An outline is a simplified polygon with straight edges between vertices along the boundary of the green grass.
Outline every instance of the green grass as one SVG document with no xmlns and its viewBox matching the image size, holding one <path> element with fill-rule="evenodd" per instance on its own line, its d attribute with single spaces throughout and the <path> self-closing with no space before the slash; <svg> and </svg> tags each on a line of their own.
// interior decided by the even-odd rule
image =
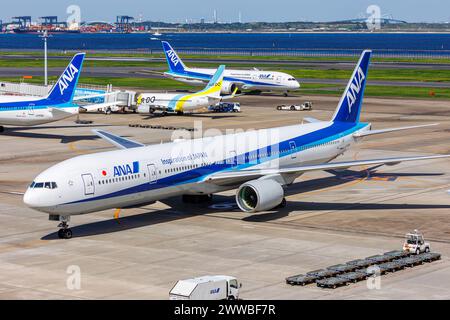
<svg viewBox="0 0 450 320">
<path fill-rule="evenodd" d="M 320 57 L 306 57 L 284 56 L 259 56 L 237 55 L 204 55 L 180 54 L 182 59 L 209 59 L 213 60 L 218 59 L 243 60 L 242 59 L 251 61 L 266 60 L 274 61 L 278 60 L 295 61 L 357 61 L 359 57 L 344 57 L 338 56 Z M 423 63 L 430 63 L 428 64 L 439 63 L 450 64 L 450 59 L 426 58 L 420 58 L 416 59 L 408 58 L 373 58 L 373 62 L 400 62 Z M 114 51 L 106 53 L 97 53 L 88 51 L 88 56 L 93 57 L 131 57 L 164 58 L 164 54 L 154 54 L 142 53 L 138 51 L 132 53 L 115 53 Z M 42 55 L 42 51 L 27 52 L 19 51 L 7 51 L 5 52 L 0 52 L 0 55 L 20 55 L 27 56 Z M 64 56 L 71 57 L 75 51 L 68 52 L 50 52 L 48 56 Z"/>
<path fill-rule="evenodd" d="M 111 84 L 115 87 L 130 88 L 138 90 L 188 90 L 195 91 L 200 90 L 201 87 L 190 86 L 170 79 L 126 78 L 103 78 L 81 77 L 79 82 L 84 84 L 101 85 Z M 441 99 L 450 100 L 450 89 L 419 87 L 384 86 L 367 86 L 365 93 L 367 97 L 385 97 L 408 98 L 433 99 Z M 340 96 L 344 90 L 344 86 L 333 84 L 311 84 L 303 84 L 300 90 L 291 94 L 298 95 L 329 95 Z M 29 83 L 43 84 L 43 77 L 36 77 L 26 81 Z M 0 78 L 0 81 L 19 82 L 20 78 Z M 51 77 L 48 79 L 55 81 L 57 77 Z"/>
</svg>

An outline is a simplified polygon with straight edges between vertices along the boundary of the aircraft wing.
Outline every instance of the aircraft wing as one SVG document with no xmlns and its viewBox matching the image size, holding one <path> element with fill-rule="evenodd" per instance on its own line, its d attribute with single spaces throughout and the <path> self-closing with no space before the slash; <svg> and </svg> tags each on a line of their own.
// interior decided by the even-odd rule
<svg viewBox="0 0 450 320">
<path fill-rule="evenodd" d="M 385 165 L 395 165 L 402 162 L 450 158 L 450 154 L 448 155 L 423 156 L 388 158 L 382 159 L 362 160 L 342 162 L 328 163 L 313 165 L 283 168 L 253 169 L 235 170 L 219 172 L 205 177 L 204 182 L 211 182 L 220 184 L 221 181 L 226 181 L 232 179 L 255 177 L 255 178 L 269 175 L 292 174 L 299 174 L 311 171 L 319 171 L 335 169 L 346 169 L 355 166 L 376 165 L 380 164 Z"/>
<path fill-rule="evenodd" d="M 356 138 L 361 138 L 367 136 L 392 132 L 405 130 L 421 128 L 439 125 L 436 123 L 433 124 L 430 124 L 414 126 L 401 127 L 397 128 L 393 128 L 377 130 L 372 130 L 361 132 L 355 133 L 353 136 Z"/>
<path fill-rule="evenodd" d="M 117 147 L 121 149 L 128 149 L 140 147 L 146 146 L 145 145 L 135 141 L 121 137 L 122 136 L 115 135 L 109 132 L 101 130 L 92 130 L 94 133 L 103 139 L 111 143 Z"/>
</svg>

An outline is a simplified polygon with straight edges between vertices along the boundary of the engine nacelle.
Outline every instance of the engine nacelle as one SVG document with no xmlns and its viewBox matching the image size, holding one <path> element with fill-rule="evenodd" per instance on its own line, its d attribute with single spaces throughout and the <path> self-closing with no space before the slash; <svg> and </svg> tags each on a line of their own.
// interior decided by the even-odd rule
<svg viewBox="0 0 450 320">
<path fill-rule="evenodd" d="M 284 196 L 284 191 L 280 183 L 270 179 L 263 180 L 253 180 L 245 183 L 238 188 L 236 195 L 236 201 L 240 209 L 245 212 L 256 212 L 270 210 L 278 206 L 283 202 Z"/>
<path fill-rule="evenodd" d="M 223 95 L 229 95 L 233 93 L 236 89 L 238 87 L 235 83 L 229 82 L 224 81 L 222 84 L 221 93 Z"/>
</svg>

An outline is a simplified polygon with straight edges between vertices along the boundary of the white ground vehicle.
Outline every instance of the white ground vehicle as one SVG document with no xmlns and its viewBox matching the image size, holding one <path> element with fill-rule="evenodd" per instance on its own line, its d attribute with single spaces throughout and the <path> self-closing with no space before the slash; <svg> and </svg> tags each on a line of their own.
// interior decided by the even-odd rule
<svg viewBox="0 0 450 320">
<path fill-rule="evenodd" d="M 243 284 L 239 284 L 236 278 L 229 276 L 218 276 L 208 276 L 178 281 L 169 294 L 169 299 L 172 300 L 235 300 L 239 298 L 239 290 Z"/>
<path fill-rule="evenodd" d="M 410 233 L 406 234 L 406 237 L 405 242 L 403 246 L 403 250 L 409 252 L 413 254 L 419 254 L 425 252 L 430 252 L 430 245 L 427 241 L 426 243 L 422 234 L 421 234 L 416 230 L 414 230 L 414 233 Z"/>
<path fill-rule="evenodd" d="M 297 111 L 301 111 L 312 110 L 312 102 L 308 101 L 300 105 L 281 105 L 277 106 L 276 110 L 282 110 Z"/>
</svg>

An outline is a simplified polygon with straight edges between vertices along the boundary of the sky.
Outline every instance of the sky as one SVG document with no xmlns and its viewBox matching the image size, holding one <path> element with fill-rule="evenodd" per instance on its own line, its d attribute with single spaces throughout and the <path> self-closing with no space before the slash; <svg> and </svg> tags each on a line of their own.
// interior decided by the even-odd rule
<svg viewBox="0 0 450 320">
<path fill-rule="evenodd" d="M 5 22 L 10 21 L 12 16 L 21 16 L 31 15 L 36 22 L 40 16 L 49 15 L 58 15 L 61 21 L 66 21 L 68 16 L 66 10 L 71 5 L 78 5 L 81 10 L 81 21 L 114 21 L 117 15 L 128 15 L 145 20 L 173 22 L 184 22 L 188 20 L 199 21 L 202 17 L 207 21 L 213 21 L 213 13 L 216 9 L 219 22 L 238 21 L 240 11 L 244 22 L 264 21 L 271 22 L 300 21 L 332 21 L 359 18 L 365 15 L 369 5 L 376 5 L 380 7 L 382 16 L 391 16 L 396 19 L 412 22 L 450 22 L 450 1 L 446 0 L 307 0 L 230 0 L 222 1 L 200 0 L 162 0 L 139 0 L 115 1 L 109 0 L 13 0 L 2 4 L 0 12 L 0 19 Z"/>
</svg>

